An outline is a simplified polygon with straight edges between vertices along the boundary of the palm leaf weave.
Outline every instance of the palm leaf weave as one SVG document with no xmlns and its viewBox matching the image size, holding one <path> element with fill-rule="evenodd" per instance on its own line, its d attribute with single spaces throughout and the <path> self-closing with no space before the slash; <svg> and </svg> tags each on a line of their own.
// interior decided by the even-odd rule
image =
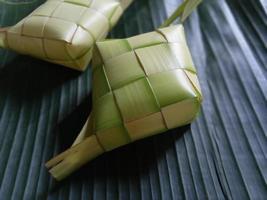
<svg viewBox="0 0 267 200">
<path fill-rule="evenodd" d="M 188 124 L 195 118 L 199 110 L 202 99 L 201 91 L 199 85 L 195 68 L 185 39 L 184 30 L 182 25 L 165 28 L 152 32 L 136 36 L 126 39 L 108 40 L 96 43 L 93 60 L 93 109 L 92 114 L 81 133 L 75 142 L 74 146 L 48 162 L 46 166 L 51 169 L 50 172 L 56 179 L 61 180 L 85 163 L 103 153 L 137 140 L 163 132 L 170 129 Z"/>
<path fill-rule="evenodd" d="M 97 43 L 97 49 L 93 59 L 93 102 L 94 130 L 105 150 L 110 150 L 133 141 L 180 126 L 190 123 L 195 117 L 200 105 L 201 99 L 201 94 L 193 62 L 185 40 L 183 29 L 182 25 L 165 28 L 153 32 L 132 37 L 127 39 L 115 40 L 111 40 Z"/>
<path fill-rule="evenodd" d="M 48 0 L 28 16 L 15 25 L 0 32 L 0 46 L 11 49 L 20 53 L 29 55 L 78 70 L 85 70 L 91 60 L 92 54 L 92 48 L 95 42 L 105 38 L 108 33 L 117 22 L 121 16 L 124 10 L 133 0 L 125 0 L 121 1 L 115 0 Z"/>
</svg>

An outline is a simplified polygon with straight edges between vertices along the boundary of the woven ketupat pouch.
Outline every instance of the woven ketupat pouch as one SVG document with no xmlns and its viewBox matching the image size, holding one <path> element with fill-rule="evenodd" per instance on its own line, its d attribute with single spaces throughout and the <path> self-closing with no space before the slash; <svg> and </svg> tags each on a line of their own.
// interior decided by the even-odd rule
<svg viewBox="0 0 267 200">
<path fill-rule="evenodd" d="M 164 132 L 170 129 L 188 124 L 193 121 L 199 111 L 202 98 L 201 92 L 193 62 L 185 40 L 184 30 L 182 25 L 160 29 L 154 32 L 143 34 L 126 39 L 108 40 L 101 42 L 97 42 L 94 49 L 93 66 L 93 105 L 92 112 L 79 135 L 71 148 L 63 152 L 47 162 L 46 167 L 50 169 L 49 171 L 57 180 L 61 180 L 86 163 L 103 153 L 137 140 Z"/>
<path fill-rule="evenodd" d="M 61 153 L 46 163 L 46 166 L 54 178 L 60 181 L 86 163 L 103 153 L 137 140 L 164 132 L 170 129 L 188 124 L 193 121 L 199 111 L 202 98 L 201 90 L 199 84 L 196 71 L 186 42 L 183 25 L 169 26 L 179 16 L 182 22 L 200 2 L 200 0 L 187 0 L 163 23 L 162 27 L 170 26 L 152 32 L 139 35 L 126 39 L 106 40 L 101 42 L 97 42 L 94 49 L 93 66 L 93 106 L 91 114 L 71 148 Z"/>
<path fill-rule="evenodd" d="M 202 98 L 196 70 L 186 43 L 183 26 L 179 25 L 157 30 L 158 31 L 143 34 L 126 39 L 108 40 L 96 43 L 96 47 L 94 51 L 93 66 L 93 130 L 104 149 L 108 151 L 133 141 L 141 139 L 170 129 L 188 124 L 194 119 L 199 110 Z"/>
<path fill-rule="evenodd" d="M 29 55 L 81 71 L 86 69 L 92 57 L 92 48 L 95 42 L 105 38 L 110 30 L 117 22 L 123 13 L 124 9 L 133 1 L 131 0 L 48 0 L 28 16 L 15 25 L 9 28 L 4 31 L 0 32 L 0 46 L 11 49 L 22 54 Z"/>
</svg>

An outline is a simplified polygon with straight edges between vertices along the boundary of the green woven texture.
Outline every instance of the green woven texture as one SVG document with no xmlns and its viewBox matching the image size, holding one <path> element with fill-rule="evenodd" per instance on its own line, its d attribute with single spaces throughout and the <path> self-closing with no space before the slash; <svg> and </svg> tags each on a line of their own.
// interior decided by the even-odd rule
<svg viewBox="0 0 267 200">
<path fill-rule="evenodd" d="M 19 22 L 7 29 L 5 32 L 0 30 L 0 46 L 13 50 L 19 53 L 28 55 L 54 63 L 82 71 L 86 69 L 92 57 L 92 48 L 95 42 L 106 38 L 108 33 L 118 21 L 122 15 L 124 11 L 120 2 L 116 0 L 100 0 L 96 1 L 88 0 L 48 0 L 26 17 Z M 123 4 L 130 3 L 132 0 L 126 0 Z"/>
<path fill-rule="evenodd" d="M 189 50 L 187 46 L 182 25 L 177 25 L 155 31 L 124 39 L 109 40 L 101 42 L 97 42 L 93 60 L 93 129 L 105 150 L 110 150 L 133 141 L 147 137 L 177 127 L 190 123 L 195 117 L 198 111 L 201 101 L 201 94 L 199 85 L 197 80 L 196 71 Z"/>
</svg>

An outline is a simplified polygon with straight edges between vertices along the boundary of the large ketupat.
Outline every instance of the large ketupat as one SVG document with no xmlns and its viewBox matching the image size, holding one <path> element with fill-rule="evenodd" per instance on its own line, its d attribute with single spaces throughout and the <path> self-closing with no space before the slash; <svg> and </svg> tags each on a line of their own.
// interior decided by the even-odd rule
<svg viewBox="0 0 267 200">
<path fill-rule="evenodd" d="M 189 50 L 186 43 L 184 32 L 182 25 L 178 25 L 157 30 L 157 31 L 140 35 L 126 39 L 109 40 L 97 43 L 94 54 L 93 63 L 93 110 L 91 115 L 83 130 L 72 148 L 56 157 L 47 163 L 47 167 L 52 168 L 50 171 L 55 178 L 60 180 L 85 163 L 104 152 L 108 151 L 134 141 L 163 132 L 170 129 L 188 124 L 195 118 L 199 110 L 202 99 L 200 87 L 198 82 L 197 75 Z"/>
<path fill-rule="evenodd" d="M 180 126 L 190 123 L 194 118 L 199 108 L 201 100 L 201 94 L 194 66 L 185 39 L 182 25 L 165 28 L 154 32 L 144 34 L 126 39 L 118 40 L 113 40 L 97 43 L 96 53 L 94 53 L 93 66 L 93 129 L 105 150 L 110 150 L 133 141 L 140 139 Z"/>
<path fill-rule="evenodd" d="M 133 0 L 48 0 L 28 16 L 12 27 L 4 28 L 0 29 L 0 47 L 11 49 L 22 54 L 33 56 L 50 62 L 55 63 L 81 71 L 85 70 L 91 60 L 92 54 L 92 48 L 95 42 L 105 38 L 110 30 L 117 22 L 125 10 Z"/>
</svg>

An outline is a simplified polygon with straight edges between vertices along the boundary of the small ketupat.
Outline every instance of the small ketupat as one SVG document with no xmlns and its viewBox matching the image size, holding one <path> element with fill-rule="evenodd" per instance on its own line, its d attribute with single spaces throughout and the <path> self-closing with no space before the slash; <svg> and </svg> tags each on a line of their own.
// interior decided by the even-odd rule
<svg viewBox="0 0 267 200">
<path fill-rule="evenodd" d="M 93 67 L 93 108 L 92 113 L 78 140 L 75 141 L 75 146 L 48 162 L 47 167 L 51 168 L 50 172 L 56 179 L 60 180 L 85 163 L 103 153 L 137 140 L 157 134 L 173 128 L 188 124 L 193 121 L 197 114 L 201 105 L 202 97 L 196 71 L 188 48 L 186 42 L 182 24 L 165 28 L 152 32 L 125 39 L 109 40 L 101 42 L 97 42 L 94 50 Z M 88 143 L 88 149 L 85 150 L 85 143 Z"/>
<path fill-rule="evenodd" d="M 48 0 L 28 16 L 15 25 L 7 28 L 0 29 L 0 47 L 10 49 L 22 54 L 24 54 L 39 58 L 50 62 L 55 63 L 81 71 L 85 70 L 91 59 L 93 46 L 95 42 L 105 38 L 114 25 L 116 24 L 126 8 L 133 0 Z"/>
</svg>

